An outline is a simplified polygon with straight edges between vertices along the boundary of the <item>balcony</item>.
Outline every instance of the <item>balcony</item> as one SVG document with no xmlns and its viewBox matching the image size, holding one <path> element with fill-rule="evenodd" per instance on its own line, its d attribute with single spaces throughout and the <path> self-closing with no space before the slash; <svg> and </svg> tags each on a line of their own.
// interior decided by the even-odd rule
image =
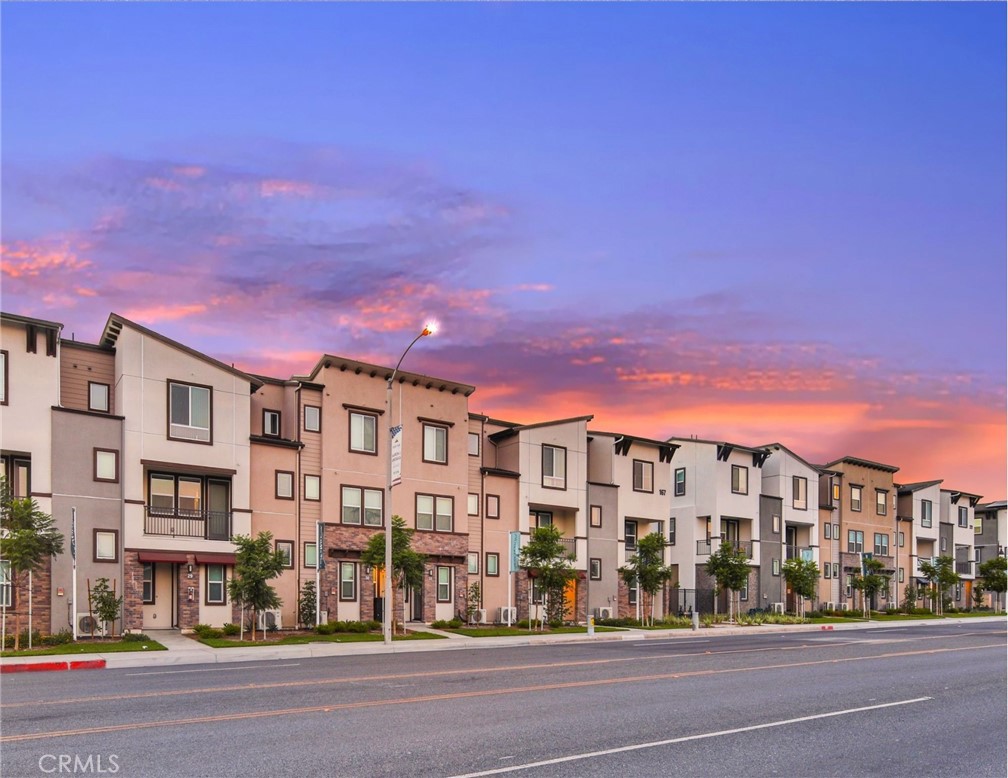
<svg viewBox="0 0 1008 778">
<path fill-rule="evenodd" d="M 739 541 L 733 542 L 714 539 L 697 540 L 697 555 L 702 556 L 709 556 L 712 552 L 712 543 L 717 545 L 718 549 L 723 542 L 729 542 L 734 548 L 743 550 L 748 558 L 752 559 L 753 555 L 752 550 L 753 545 L 751 541 Z"/>
<path fill-rule="evenodd" d="M 785 547 L 785 559 L 793 559 L 797 558 L 806 561 L 813 561 L 813 549 L 809 546 L 792 546 L 790 545 Z"/>
<path fill-rule="evenodd" d="M 565 550 L 568 556 L 572 558 L 576 558 L 576 538 L 560 538 L 560 544 Z"/>
<path fill-rule="evenodd" d="M 193 538 L 208 540 L 230 540 L 232 535 L 232 512 L 189 510 L 180 509 L 170 512 L 146 506 L 144 532 L 147 535 Z"/>
<path fill-rule="evenodd" d="M 964 575 L 972 575 L 972 561 L 957 561 L 955 564 L 955 570 L 957 574 Z"/>
</svg>

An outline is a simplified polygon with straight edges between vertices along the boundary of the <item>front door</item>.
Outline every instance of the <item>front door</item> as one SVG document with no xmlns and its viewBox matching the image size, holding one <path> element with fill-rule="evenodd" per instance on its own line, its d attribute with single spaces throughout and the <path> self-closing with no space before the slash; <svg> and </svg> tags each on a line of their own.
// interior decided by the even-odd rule
<svg viewBox="0 0 1008 778">
<path fill-rule="evenodd" d="M 231 536 L 229 492 L 230 490 L 228 482 L 217 480 L 209 480 L 207 484 L 208 501 L 207 526 L 207 539 L 214 540 L 229 540 Z"/>
<path fill-rule="evenodd" d="M 577 580 L 573 579 L 567 582 L 564 592 L 564 610 L 563 617 L 564 621 L 571 620 L 576 620 L 577 616 L 576 600 L 577 592 Z"/>
<path fill-rule="evenodd" d="M 424 621 L 423 604 L 423 587 L 419 586 L 411 589 L 408 593 L 411 606 L 410 612 L 412 621 L 420 622 Z"/>
<path fill-rule="evenodd" d="M 173 627 L 176 586 L 175 566 L 171 563 L 161 562 L 159 563 L 150 563 L 150 571 L 145 573 L 144 592 L 148 599 L 142 606 L 143 629 L 169 629 Z"/>
</svg>

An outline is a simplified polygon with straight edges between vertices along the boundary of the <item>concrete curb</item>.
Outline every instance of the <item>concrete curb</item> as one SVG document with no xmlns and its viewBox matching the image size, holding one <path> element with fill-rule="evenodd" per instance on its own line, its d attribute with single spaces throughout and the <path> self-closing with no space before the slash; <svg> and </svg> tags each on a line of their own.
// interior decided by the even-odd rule
<svg viewBox="0 0 1008 778">
<path fill-rule="evenodd" d="M 0 674 L 30 672 L 65 671 L 100 669 L 106 669 L 106 659 L 94 659 L 73 660 L 65 661 L 42 661 L 11 663 L 0 664 Z"/>
</svg>

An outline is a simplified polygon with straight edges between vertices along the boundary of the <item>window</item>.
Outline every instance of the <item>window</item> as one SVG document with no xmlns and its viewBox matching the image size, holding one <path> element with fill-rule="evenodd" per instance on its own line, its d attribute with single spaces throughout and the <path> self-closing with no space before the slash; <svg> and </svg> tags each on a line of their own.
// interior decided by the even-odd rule
<svg viewBox="0 0 1008 778">
<path fill-rule="evenodd" d="M 478 575 L 479 571 L 479 565 L 480 557 L 478 552 L 469 552 L 467 555 L 467 573 L 471 575 Z"/>
<path fill-rule="evenodd" d="M 902 548 L 905 547 L 905 534 L 903 531 L 899 531 L 897 534 L 898 547 Z"/>
<path fill-rule="evenodd" d="M 856 512 L 861 512 L 862 487 L 853 485 L 852 485 L 850 489 L 851 509 Z"/>
<path fill-rule="evenodd" d="M 849 574 L 845 576 L 845 594 L 847 598 L 851 598 L 853 593 L 853 576 Z"/>
<path fill-rule="evenodd" d="M 211 387 L 186 384 L 169 381 L 169 438 L 173 439 L 212 443 L 211 426 Z"/>
<path fill-rule="evenodd" d="M 448 457 L 447 450 L 447 427 L 425 423 L 423 423 L 423 461 L 442 464 L 447 464 Z"/>
<path fill-rule="evenodd" d="M 776 558 L 772 560 L 772 576 L 779 576 L 781 571 L 781 560 Z"/>
<path fill-rule="evenodd" d="M 839 563 L 832 563 L 832 576 L 835 580 L 840 578 L 839 567 Z"/>
<path fill-rule="evenodd" d="M 94 562 L 118 562 L 118 532 L 115 530 L 102 530 L 94 529 Z"/>
<path fill-rule="evenodd" d="M 8 405 L 8 352 L 5 350 L 0 350 L 0 405 Z M 6 588 L 9 594 L 9 582 Z"/>
<path fill-rule="evenodd" d="M 831 494 L 832 492 L 832 500 L 834 504 L 839 504 L 840 500 L 840 485 L 839 481 L 834 481 L 832 484 Z"/>
<path fill-rule="evenodd" d="M 88 405 L 89 410 L 99 412 L 108 413 L 110 409 L 109 398 L 109 394 L 110 388 L 108 384 L 93 382 L 88 382 L 88 394 L 89 398 Z"/>
<path fill-rule="evenodd" d="M 827 562 L 822 563 L 823 571 L 823 579 L 830 579 L 831 565 Z"/>
<path fill-rule="evenodd" d="M 339 599 L 342 601 L 354 601 L 357 599 L 356 592 L 356 574 L 357 566 L 355 562 L 340 562 L 340 594 Z"/>
<path fill-rule="evenodd" d="M 624 531 L 626 550 L 635 550 L 637 543 L 637 535 L 638 525 L 637 521 L 630 520 L 626 520 L 624 524 L 625 528 Z"/>
<path fill-rule="evenodd" d="M 304 408 L 304 430 L 311 432 L 320 432 L 321 417 L 320 414 L 321 409 L 316 406 L 306 405 Z"/>
<path fill-rule="evenodd" d="M 793 508 L 803 510 L 807 510 L 807 479 L 803 477 L 793 476 L 792 481 L 792 490 Z"/>
<path fill-rule="evenodd" d="M 748 601 L 749 598 L 748 593 L 749 595 L 748 581 L 739 591 L 739 597 L 741 601 Z"/>
<path fill-rule="evenodd" d="M 549 488 L 566 489 L 566 448 L 542 445 L 542 486 Z"/>
<path fill-rule="evenodd" d="M 848 530 L 848 553 L 861 553 L 864 549 L 864 532 L 862 531 Z"/>
<path fill-rule="evenodd" d="M 114 450 L 99 449 L 95 447 L 94 452 L 94 481 L 118 482 L 119 478 L 118 471 L 118 452 Z"/>
<path fill-rule="evenodd" d="M 590 527 L 602 527 L 602 506 L 598 505 L 590 505 Z"/>
<path fill-rule="evenodd" d="M 732 465 L 731 478 L 731 484 L 732 492 L 738 494 L 748 494 L 748 468 L 743 466 L 736 465 Z"/>
<path fill-rule="evenodd" d="M 921 526 L 928 528 L 932 527 L 932 502 L 929 500 L 922 500 L 921 505 Z"/>
<path fill-rule="evenodd" d="M 499 576 L 499 554 L 495 552 L 491 553 L 486 553 L 486 575 L 489 577 L 495 577 Z"/>
<path fill-rule="evenodd" d="M 974 520 L 974 534 L 982 534 L 983 531 L 982 526 L 982 517 L 978 515 L 975 515 Z"/>
<path fill-rule="evenodd" d="M 833 526 L 829 523 L 825 523 L 823 526 L 824 532 L 824 539 L 832 539 L 831 526 Z"/>
<path fill-rule="evenodd" d="M 206 604 L 225 604 L 225 566 L 220 564 L 208 564 L 206 567 L 206 581 L 207 585 L 206 594 Z"/>
<path fill-rule="evenodd" d="M 317 548 L 315 542 L 305 542 L 303 548 L 303 567 L 308 568 L 315 568 L 317 565 Z"/>
<path fill-rule="evenodd" d="M 889 552 L 889 537 L 888 533 L 874 533 L 874 554 L 877 556 L 888 556 Z"/>
<path fill-rule="evenodd" d="M 321 480 L 319 475 L 308 475 L 306 474 L 304 478 L 304 489 L 303 493 L 305 501 L 320 501 L 320 488 Z"/>
<path fill-rule="evenodd" d="M 263 411 L 263 435 L 269 437 L 279 437 L 281 432 L 281 415 L 279 411 L 267 409 Z"/>
<path fill-rule="evenodd" d="M 281 553 L 284 560 L 283 567 L 289 569 L 294 567 L 293 563 L 294 541 L 279 540 L 275 540 L 275 549 Z"/>
<path fill-rule="evenodd" d="M 669 530 L 668 541 L 670 546 L 676 546 L 676 517 L 670 517 L 669 522 Z"/>
<path fill-rule="evenodd" d="M 468 434 L 468 454 L 471 456 L 479 456 L 480 450 L 480 433 L 470 432 Z"/>
<path fill-rule="evenodd" d="M 885 516 L 887 512 L 887 492 L 883 490 L 876 490 L 876 514 L 880 516 Z"/>
<path fill-rule="evenodd" d="M 486 497 L 486 518 L 497 519 L 499 518 L 499 495 L 488 494 Z"/>
<path fill-rule="evenodd" d="M 415 525 L 418 530 L 449 532 L 453 531 L 453 498 L 432 495 L 416 494 L 416 516 Z"/>
<path fill-rule="evenodd" d="M 601 558 L 590 558 L 590 580 L 601 580 L 602 576 L 601 571 Z"/>
<path fill-rule="evenodd" d="M 940 540 L 940 551 L 942 552 L 946 552 L 947 550 L 947 540 L 944 536 Z"/>
<path fill-rule="evenodd" d="M 840 541 L 841 537 L 840 530 L 840 525 L 837 523 L 833 523 L 833 539 Z"/>
<path fill-rule="evenodd" d="M 772 532 L 775 534 L 780 534 L 781 530 L 781 517 L 778 515 L 772 515 Z"/>
<path fill-rule="evenodd" d="M 636 605 L 638 600 L 638 588 L 636 580 L 633 584 L 628 584 L 628 604 L 632 606 Z"/>
<path fill-rule="evenodd" d="M 446 566 L 437 566 L 437 602 L 443 603 L 452 601 L 452 580 L 453 568 Z"/>
<path fill-rule="evenodd" d="M 541 580 L 537 578 L 532 580 L 531 591 L 532 604 L 537 605 L 542 605 L 544 602 L 544 598 L 545 590 Z"/>
<path fill-rule="evenodd" d="M 968 509 L 964 506 L 959 506 L 958 511 L 958 526 L 964 528 L 969 528 L 968 517 Z"/>
<path fill-rule="evenodd" d="M 686 468 L 676 468 L 674 475 L 674 496 L 684 496 L 686 493 Z"/>
<path fill-rule="evenodd" d="M 142 584 L 142 598 L 143 604 L 154 604 L 155 600 L 155 592 L 154 563 L 143 563 Z"/>
<path fill-rule="evenodd" d="M 350 451 L 376 455 L 376 429 L 377 419 L 375 415 L 353 411 L 349 411 L 349 424 L 350 432 L 349 447 Z"/>
<path fill-rule="evenodd" d="M 536 528 L 552 526 L 553 522 L 553 515 L 549 512 L 538 512 L 534 511 L 530 513 L 530 525 L 534 524 Z"/>
<path fill-rule="evenodd" d="M 352 486 L 342 486 L 342 502 L 341 519 L 342 523 L 375 527 L 381 527 L 383 523 L 383 491 L 376 489 L 368 489 Z"/>
<path fill-rule="evenodd" d="M 653 493 L 653 463 L 641 460 L 633 460 L 633 490 L 643 492 Z"/>
<path fill-rule="evenodd" d="M 275 471 L 275 495 L 277 499 L 294 500 L 293 484 L 295 472 L 289 471 L 278 471 Z"/>
<path fill-rule="evenodd" d="M 905 569 L 901 567 L 901 568 L 898 569 L 898 580 L 899 584 L 904 582 L 905 574 Z"/>
<path fill-rule="evenodd" d="M 479 512 L 480 498 L 478 494 L 468 493 L 467 510 L 467 514 L 470 516 L 478 516 Z"/>
</svg>

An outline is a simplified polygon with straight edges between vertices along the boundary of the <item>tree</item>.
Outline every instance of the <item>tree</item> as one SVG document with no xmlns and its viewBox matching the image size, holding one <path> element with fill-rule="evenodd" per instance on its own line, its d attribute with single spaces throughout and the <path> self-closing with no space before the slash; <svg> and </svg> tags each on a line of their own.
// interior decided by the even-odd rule
<svg viewBox="0 0 1008 778">
<path fill-rule="evenodd" d="M 788 585 L 798 598 L 798 606 L 799 616 L 804 618 L 805 610 L 804 604 L 806 599 L 814 598 L 818 583 L 819 571 L 817 563 L 811 560 L 805 560 L 795 557 L 785 561 L 782 567 L 782 573 Z"/>
<path fill-rule="evenodd" d="M 231 540 L 237 547 L 233 576 L 228 585 L 230 596 L 240 604 L 243 612 L 246 607 L 251 607 L 253 617 L 252 638 L 255 642 L 255 619 L 257 612 L 279 607 L 282 601 L 268 582 L 279 575 L 286 565 L 286 558 L 282 550 L 273 548 L 273 537 L 271 533 L 262 531 L 254 539 L 249 536 L 237 535 Z"/>
<path fill-rule="evenodd" d="M 298 609 L 298 619 L 302 626 L 314 626 L 316 617 L 317 595 L 315 587 L 315 582 L 312 580 L 306 580 L 303 585 L 299 596 Z"/>
<path fill-rule="evenodd" d="M 993 604 L 995 612 L 999 612 L 1000 601 L 1008 587 L 1008 560 L 1004 556 L 999 556 L 978 564 L 977 571 L 983 583 L 983 589 L 993 594 Z"/>
<path fill-rule="evenodd" d="M 56 530 L 52 517 L 41 510 L 35 500 L 28 498 L 16 498 L 10 492 L 4 479 L 0 478 L 0 557 L 9 567 L 11 590 L 17 599 L 27 593 L 30 573 L 41 568 L 46 558 L 54 558 L 63 552 L 64 536 Z M 21 627 L 19 608 L 15 613 L 15 627 L 14 650 L 19 650 Z"/>
<path fill-rule="evenodd" d="M 916 606 L 917 602 L 920 598 L 920 593 L 917 587 L 913 583 L 909 583 L 906 587 L 905 590 L 903 606 L 907 613 L 910 614 Z"/>
<path fill-rule="evenodd" d="M 935 611 L 936 615 L 941 615 L 943 608 L 943 593 L 951 586 L 959 582 L 960 578 L 954 568 L 954 559 L 949 556 L 942 556 L 932 561 L 920 561 L 919 566 L 922 576 L 929 581 L 931 592 L 933 596 Z"/>
<path fill-rule="evenodd" d="M 728 594 L 729 622 L 733 622 L 733 595 L 747 585 L 750 572 L 749 555 L 743 548 L 736 547 L 731 543 L 725 540 L 717 552 L 712 553 L 706 565 L 706 572 L 715 579 L 717 591 L 727 590 Z"/>
<path fill-rule="evenodd" d="M 403 589 L 423 586 L 425 556 L 415 551 L 411 547 L 414 530 L 407 527 L 404 520 L 395 514 L 392 518 L 392 564 L 393 572 L 391 583 L 393 603 L 398 601 L 398 592 Z M 382 571 L 385 569 L 385 533 L 380 533 L 372 536 L 361 556 L 362 564 L 374 567 Z M 386 603 L 385 608 L 393 608 L 389 611 L 392 627 L 392 633 L 395 634 L 395 613 L 392 603 Z"/>
<path fill-rule="evenodd" d="M 624 567 L 619 568 L 619 573 L 628 586 L 632 586 L 636 583 L 638 590 L 642 595 L 642 609 L 646 619 L 650 614 L 650 622 L 654 624 L 654 602 L 655 596 L 673 575 L 672 567 L 664 565 L 664 549 L 667 544 L 663 533 L 651 533 L 638 540 L 635 554 Z"/>
<path fill-rule="evenodd" d="M 123 601 L 123 596 L 116 597 L 115 589 L 110 587 L 108 578 L 99 578 L 89 592 L 92 610 L 100 622 L 110 624 L 110 638 L 115 636 L 115 621 L 120 618 Z"/>
<path fill-rule="evenodd" d="M 885 566 L 880 560 L 866 556 L 863 560 L 862 573 L 855 573 L 852 577 L 852 587 L 862 593 L 862 605 L 865 616 L 870 619 L 870 604 L 875 595 L 884 588 L 888 587 L 889 577 L 881 573 Z"/>
<path fill-rule="evenodd" d="M 545 608 L 545 621 L 552 623 L 564 620 L 564 595 L 567 584 L 577 576 L 571 563 L 575 556 L 562 544 L 562 534 L 554 525 L 531 529 L 529 543 L 520 550 L 520 566 L 528 570 L 530 578 L 534 578 L 543 595 Z M 540 619 L 540 629 L 544 625 Z"/>
<path fill-rule="evenodd" d="M 479 581 L 475 581 L 467 587 L 465 594 L 465 606 L 466 620 L 469 625 L 474 622 L 476 613 L 479 609 L 481 597 L 481 589 Z"/>
</svg>

